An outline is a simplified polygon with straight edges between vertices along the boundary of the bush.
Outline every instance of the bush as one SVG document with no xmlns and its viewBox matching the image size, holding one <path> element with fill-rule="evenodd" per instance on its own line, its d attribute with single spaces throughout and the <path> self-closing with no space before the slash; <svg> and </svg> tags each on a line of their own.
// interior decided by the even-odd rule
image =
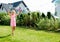
<svg viewBox="0 0 60 42">
<path fill-rule="evenodd" d="M 17 25 L 23 26 L 27 26 L 28 25 L 29 27 L 30 23 L 30 14 L 20 14 L 17 18 Z"/>
<path fill-rule="evenodd" d="M 47 30 L 49 27 L 50 29 L 50 20 L 46 19 L 48 18 L 44 19 L 45 18 L 41 19 L 38 25 L 40 26 L 40 29 Z"/>
<path fill-rule="evenodd" d="M 43 12 L 41 16 L 43 17 L 41 18 L 45 18 L 45 14 Z"/>
<path fill-rule="evenodd" d="M 21 15 L 17 16 L 17 25 L 22 26 L 23 26 L 24 22 L 23 18 L 24 20 L 24 18 L 23 14 L 19 14 Z"/>
<path fill-rule="evenodd" d="M 47 12 L 47 16 L 49 20 L 51 17 L 51 13 L 49 12 Z"/>
<path fill-rule="evenodd" d="M 53 20 L 53 18 L 49 19 L 47 18 L 43 19 L 45 18 L 41 19 L 39 23 L 38 22 L 38 27 L 39 25 L 40 29 L 47 30 L 51 30 L 55 31 L 56 30 L 60 27 L 59 23 L 60 23 L 58 20 Z"/>
<path fill-rule="evenodd" d="M 9 15 L 6 14 L 8 13 L 0 13 L 0 25 L 9 25 L 10 23 L 10 19 Z"/>
<path fill-rule="evenodd" d="M 17 15 L 17 25 L 20 26 L 28 26 L 35 27 L 37 29 L 47 30 L 51 30 L 56 31 L 54 30 L 60 29 L 60 21 L 58 19 L 54 19 L 54 16 L 53 18 L 50 12 L 48 12 L 46 17 L 43 12 L 41 16 L 39 12 L 33 12 L 25 14 L 21 13 L 18 17 Z M 6 14 L 8 13 L 0 13 L 0 25 L 9 25 L 10 23 L 10 19 L 9 15 Z"/>
</svg>

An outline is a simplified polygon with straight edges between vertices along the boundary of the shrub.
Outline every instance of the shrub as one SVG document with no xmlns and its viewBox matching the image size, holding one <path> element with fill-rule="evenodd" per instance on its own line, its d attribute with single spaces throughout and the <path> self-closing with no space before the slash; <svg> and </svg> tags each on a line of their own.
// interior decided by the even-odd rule
<svg viewBox="0 0 60 42">
<path fill-rule="evenodd" d="M 51 17 L 52 17 L 51 12 L 47 12 L 47 16 L 49 20 Z"/>
<path fill-rule="evenodd" d="M 51 30 L 55 31 L 55 30 L 59 29 L 60 25 L 59 24 L 60 22 L 57 20 L 53 20 L 53 18 L 49 19 L 48 18 L 45 18 L 41 19 L 39 23 L 38 22 L 38 27 L 39 25 L 40 29 L 47 30 Z"/>
<path fill-rule="evenodd" d="M 10 17 L 6 14 L 8 13 L 0 13 L 0 25 L 9 25 L 10 23 Z"/>
<path fill-rule="evenodd" d="M 24 22 L 23 20 L 24 18 L 23 14 L 19 14 L 21 15 L 17 16 L 17 25 L 22 26 L 23 26 Z"/>
<path fill-rule="evenodd" d="M 41 18 L 45 18 L 45 14 L 43 12 L 41 16 L 43 17 Z"/>
<path fill-rule="evenodd" d="M 43 19 L 41 19 L 38 25 L 40 26 L 40 29 L 47 30 L 50 26 L 50 19 L 49 21 L 46 17 L 46 21 L 43 17 Z"/>
<path fill-rule="evenodd" d="M 28 25 L 29 27 L 30 23 L 30 14 L 20 14 L 17 18 L 17 25 L 23 26 L 27 26 Z"/>
<path fill-rule="evenodd" d="M 17 15 L 17 25 L 22 26 L 31 26 L 36 28 L 37 29 L 47 30 L 51 30 L 56 31 L 54 30 L 60 29 L 60 21 L 58 19 L 54 19 L 54 16 L 53 18 L 50 12 L 48 12 L 46 17 L 43 12 L 41 16 L 39 12 L 33 12 L 25 14 L 21 13 L 18 17 Z M 9 15 L 6 14 L 8 13 L 0 13 L 0 25 L 9 25 L 10 23 L 10 19 Z"/>
</svg>

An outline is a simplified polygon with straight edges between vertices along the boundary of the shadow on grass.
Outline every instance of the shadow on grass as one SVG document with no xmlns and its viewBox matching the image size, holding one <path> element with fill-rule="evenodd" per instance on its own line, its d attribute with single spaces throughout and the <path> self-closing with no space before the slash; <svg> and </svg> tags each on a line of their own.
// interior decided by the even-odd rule
<svg viewBox="0 0 60 42">
<path fill-rule="evenodd" d="M 12 34 L 9 34 L 5 36 L 0 36 L 0 38 L 4 38 L 10 36 Z"/>
</svg>

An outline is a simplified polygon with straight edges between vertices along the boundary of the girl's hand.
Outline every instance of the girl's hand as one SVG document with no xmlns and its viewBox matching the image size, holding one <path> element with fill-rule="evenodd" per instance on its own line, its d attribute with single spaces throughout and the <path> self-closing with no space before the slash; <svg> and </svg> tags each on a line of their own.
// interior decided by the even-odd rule
<svg viewBox="0 0 60 42">
<path fill-rule="evenodd" d="M 19 13 L 15 15 L 18 15 L 22 12 L 17 12 Z"/>
</svg>

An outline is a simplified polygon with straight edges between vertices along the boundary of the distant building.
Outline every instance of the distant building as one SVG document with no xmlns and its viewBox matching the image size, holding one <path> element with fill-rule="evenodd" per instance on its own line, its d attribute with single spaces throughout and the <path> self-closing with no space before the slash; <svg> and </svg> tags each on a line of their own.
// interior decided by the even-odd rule
<svg viewBox="0 0 60 42">
<path fill-rule="evenodd" d="M 19 1 L 17 2 L 5 4 L 3 3 L 0 4 L 0 12 L 7 12 L 9 10 L 15 9 L 16 11 L 17 12 L 22 11 L 24 13 L 28 13 L 29 11 L 29 9 L 23 1 Z"/>
<path fill-rule="evenodd" d="M 60 19 L 60 0 L 54 0 L 51 2 L 55 3 L 55 15 L 59 17 Z"/>
</svg>

